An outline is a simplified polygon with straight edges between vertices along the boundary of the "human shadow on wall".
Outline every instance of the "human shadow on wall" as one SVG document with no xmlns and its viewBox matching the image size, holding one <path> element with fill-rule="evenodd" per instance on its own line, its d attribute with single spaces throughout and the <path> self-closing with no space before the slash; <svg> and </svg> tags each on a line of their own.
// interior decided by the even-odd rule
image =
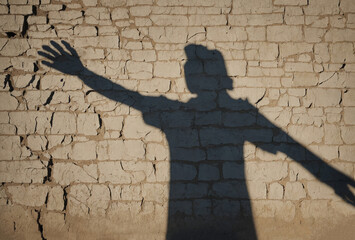
<svg viewBox="0 0 355 240">
<path fill-rule="evenodd" d="M 87 85 L 109 99 L 126 104 L 142 112 L 145 123 L 161 129 L 165 133 L 170 149 L 170 183 L 167 239 L 257 239 L 252 216 L 252 210 L 247 186 L 243 146 L 246 141 L 253 143 L 256 147 L 273 154 L 282 152 L 306 169 L 320 181 L 329 185 L 340 198 L 354 206 L 354 196 L 349 189 L 349 185 L 355 187 L 354 180 L 335 169 L 322 160 L 264 117 L 252 104 L 245 100 L 232 98 L 227 94 L 227 89 L 233 89 L 232 80 L 228 77 L 222 54 L 216 50 L 209 50 L 203 46 L 191 44 L 185 47 L 187 59 L 184 69 L 187 84 L 189 91 L 198 95 L 186 103 L 170 100 L 163 96 L 155 97 L 142 95 L 137 92 L 131 91 L 109 80 L 90 71 L 83 66 L 76 51 L 67 42 L 61 41 L 67 50 L 52 40 L 52 46 L 43 46 L 43 50 L 38 53 L 49 60 L 42 63 L 63 73 L 77 76 Z M 254 176 L 255 180 L 263 181 L 263 176 Z M 276 177 L 276 181 L 285 176 Z M 259 193 L 265 197 L 266 193 Z M 250 172 L 251 176 L 256 173 Z"/>
</svg>

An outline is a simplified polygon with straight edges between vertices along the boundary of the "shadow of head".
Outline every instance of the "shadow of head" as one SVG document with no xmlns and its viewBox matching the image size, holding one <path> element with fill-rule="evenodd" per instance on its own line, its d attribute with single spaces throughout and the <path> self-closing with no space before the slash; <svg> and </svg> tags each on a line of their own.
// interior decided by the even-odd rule
<svg viewBox="0 0 355 240">
<path fill-rule="evenodd" d="M 187 60 L 184 66 L 185 77 L 187 86 L 190 92 L 195 93 L 199 93 L 203 91 L 213 91 L 227 89 L 233 89 L 233 81 L 228 76 L 226 67 L 223 56 L 218 50 L 210 50 L 201 45 L 191 44 L 184 48 L 187 58 Z"/>
</svg>

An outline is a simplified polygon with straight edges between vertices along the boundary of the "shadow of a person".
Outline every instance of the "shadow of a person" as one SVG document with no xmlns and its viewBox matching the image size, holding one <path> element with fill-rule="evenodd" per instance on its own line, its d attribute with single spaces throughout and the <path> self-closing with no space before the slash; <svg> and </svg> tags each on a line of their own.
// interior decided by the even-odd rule
<svg viewBox="0 0 355 240">
<path fill-rule="evenodd" d="M 67 50 L 52 40 L 53 47 L 43 46 L 44 51 L 38 53 L 49 60 L 42 63 L 66 74 L 76 75 L 90 87 L 94 89 L 102 89 L 97 86 L 107 86 L 107 90 L 98 92 L 110 99 L 127 104 L 142 112 L 145 123 L 161 129 L 165 133 L 170 149 L 170 182 L 167 239 L 257 239 L 251 211 L 250 197 L 247 188 L 243 148 L 244 142 L 248 141 L 267 152 L 273 153 L 282 152 L 304 167 L 319 180 L 332 187 L 337 195 L 354 206 L 354 196 L 349 189 L 349 185 L 355 187 L 354 180 L 333 168 L 293 139 L 259 113 L 257 108 L 245 100 L 231 98 L 225 90 L 232 89 L 232 80 L 227 77 L 227 72 L 222 54 L 216 50 L 211 50 L 199 45 L 189 45 L 184 48 L 188 59 L 184 66 L 186 81 L 189 91 L 198 95 L 186 103 L 170 100 L 163 96 L 155 97 L 142 95 L 137 92 L 128 90 L 115 83 L 86 69 L 82 64 L 76 51 L 67 42 L 61 41 Z"/>
</svg>

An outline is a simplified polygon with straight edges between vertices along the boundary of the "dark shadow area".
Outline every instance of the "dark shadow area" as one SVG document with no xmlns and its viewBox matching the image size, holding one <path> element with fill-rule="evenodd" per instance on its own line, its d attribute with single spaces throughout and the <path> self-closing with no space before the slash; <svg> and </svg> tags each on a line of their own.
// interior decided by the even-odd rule
<svg viewBox="0 0 355 240">
<path fill-rule="evenodd" d="M 42 61 L 46 65 L 67 74 L 78 76 L 83 82 L 107 98 L 129 105 L 142 112 L 145 123 L 161 129 L 165 133 L 170 149 L 170 183 L 168 225 L 167 239 L 257 239 L 252 216 L 250 200 L 245 177 L 245 168 L 243 148 L 245 141 L 253 143 L 256 147 L 273 154 L 281 151 L 305 168 L 319 180 L 334 189 L 335 193 L 345 201 L 354 206 L 354 197 L 349 189 L 349 185 L 355 187 L 354 181 L 329 165 L 268 120 L 251 104 L 246 100 L 230 98 L 226 90 L 232 88 L 232 80 L 228 77 L 222 54 L 216 50 L 211 50 L 199 45 L 188 45 L 185 50 L 188 59 L 184 67 L 187 86 L 191 92 L 198 95 L 186 103 L 170 100 L 163 96 L 155 97 L 142 95 L 136 92 L 130 91 L 115 83 L 86 69 L 82 64 L 75 50 L 66 42 L 62 42 L 66 49 L 65 51 L 58 43 L 52 41 L 52 46 L 43 46 L 44 51 L 38 53 L 50 61 Z"/>
</svg>

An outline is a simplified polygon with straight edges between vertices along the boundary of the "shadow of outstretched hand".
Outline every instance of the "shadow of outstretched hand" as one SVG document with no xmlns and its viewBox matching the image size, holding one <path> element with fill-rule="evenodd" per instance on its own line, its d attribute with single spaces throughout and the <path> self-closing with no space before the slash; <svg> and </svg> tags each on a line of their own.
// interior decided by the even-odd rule
<svg viewBox="0 0 355 240">
<path fill-rule="evenodd" d="M 354 195 L 347 186 L 344 192 L 344 189 L 343 192 L 342 199 L 346 202 L 354 206 L 355 206 L 355 199 Z M 337 194 L 337 191 L 336 192 Z"/>
<path fill-rule="evenodd" d="M 68 42 L 64 41 L 61 41 L 64 46 L 65 46 L 66 50 L 64 48 L 54 41 L 51 41 L 52 46 L 45 45 L 42 47 L 44 51 L 38 51 L 38 54 L 44 57 L 50 61 L 42 61 L 43 64 L 47 66 L 55 69 L 63 73 L 71 75 L 77 75 L 85 69 L 75 49 L 70 46 Z"/>
<path fill-rule="evenodd" d="M 354 193 L 355 186 L 355 182 L 353 178 L 347 175 L 340 171 L 318 158 L 318 162 L 320 166 L 321 171 L 317 179 L 326 184 L 333 189 L 334 193 L 344 201 L 349 204 L 355 207 L 355 191 Z M 313 173 L 312 170 L 305 165 L 306 169 L 307 169 L 316 176 L 318 173 Z"/>
<path fill-rule="evenodd" d="M 355 187 L 354 180 L 350 179 L 346 182 L 338 182 L 338 184 L 335 184 L 332 186 L 336 194 L 337 195 L 342 198 L 345 202 L 355 207 L 355 197 L 353 192 L 351 191 L 350 187 L 351 185 L 354 189 Z"/>
</svg>

